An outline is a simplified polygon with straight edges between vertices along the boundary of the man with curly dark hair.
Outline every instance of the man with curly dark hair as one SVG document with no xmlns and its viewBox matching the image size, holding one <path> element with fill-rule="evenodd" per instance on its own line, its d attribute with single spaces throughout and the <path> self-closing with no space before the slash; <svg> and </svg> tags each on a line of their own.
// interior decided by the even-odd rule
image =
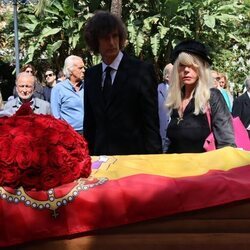
<svg viewBox="0 0 250 250">
<path fill-rule="evenodd" d="M 98 11 L 95 15 L 88 20 L 85 29 L 85 39 L 90 50 L 96 54 L 100 54 L 103 62 L 88 69 L 85 76 L 84 105 L 85 110 L 84 121 L 84 134 L 89 144 L 90 153 L 93 155 L 98 155 L 150 154 L 161 153 L 161 141 L 159 133 L 159 124 L 157 94 L 157 81 L 155 72 L 153 66 L 139 60 L 132 58 L 122 51 L 124 47 L 127 35 L 126 29 L 122 20 L 118 17 L 108 12 L 102 11 Z"/>
</svg>

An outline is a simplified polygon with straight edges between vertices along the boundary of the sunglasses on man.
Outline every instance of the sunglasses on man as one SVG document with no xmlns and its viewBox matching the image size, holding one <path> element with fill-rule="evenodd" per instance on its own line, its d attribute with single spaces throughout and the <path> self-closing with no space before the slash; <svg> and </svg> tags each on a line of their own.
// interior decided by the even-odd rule
<svg viewBox="0 0 250 250">
<path fill-rule="evenodd" d="M 51 73 L 50 74 L 46 74 L 45 77 L 48 78 L 46 77 L 51 77 L 55 74 Z"/>
</svg>

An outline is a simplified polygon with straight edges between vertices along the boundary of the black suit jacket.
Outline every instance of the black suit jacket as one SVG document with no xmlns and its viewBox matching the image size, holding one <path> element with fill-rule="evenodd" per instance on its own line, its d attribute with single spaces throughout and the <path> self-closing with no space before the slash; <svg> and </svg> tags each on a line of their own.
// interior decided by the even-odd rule
<svg viewBox="0 0 250 250">
<path fill-rule="evenodd" d="M 246 128 L 249 126 L 250 122 L 250 99 L 246 91 L 245 93 L 240 96 L 236 99 L 234 100 L 233 104 L 232 113 L 233 117 L 239 117 Z M 248 130 L 247 130 L 249 135 L 250 137 L 250 131 Z"/>
<path fill-rule="evenodd" d="M 84 101 L 84 135 L 88 142 L 91 155 L 112 155 L 161 153 L 161 141 L 159 133 L 158 102 L 157 104 L 157 82 L 153 66 L 145 63 L 136 59 L 131 58 L 124 54 L 119 66 L 113 83 L 110 101 L 105 104 L 103 99 L 102 86 L 102 65 L 99 64 L 87 70 L 85 76 Z"/>
</svg>

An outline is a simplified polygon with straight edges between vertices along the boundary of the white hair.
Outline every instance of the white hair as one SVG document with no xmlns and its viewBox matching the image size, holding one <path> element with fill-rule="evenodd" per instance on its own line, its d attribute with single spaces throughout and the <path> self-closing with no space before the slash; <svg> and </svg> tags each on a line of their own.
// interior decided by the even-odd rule
<svg viewBox="0 0 250 250">
<path fill-rule="evenodd" d="M 248 92 L 250 89 L 250 76 L 249 76 L 245 79 L 244 84 Z"/>
<path fill-rule="evenodd" d="M 169 80 L 173 67 L 174 66 L 170 63 L 166 65 L 163 70 L 163 79 L 164 81 Z"/>
<path fill-rule="evenodd" d="M 174 65 L 171 77 L 171 82 L 166 102 L 166 106 L 170 109 L 178 109 L 181 107 L 182 97 L 182 87 L 185 85 L 180 81 L 179 74 L 179 69 L 180 65 L 193 65 L 196 69 L 198 74 L 198 78 L 194 93 L 195 103 L 195 107 L 194 114 L 197 115 L 200 113 L 204 113 L 208 102 L 210 97 L 210 89 L 213 85 L 210 68 L 208 63 L 197 56 L 185 52 L 181 52 L 178 57 L 174 64 Z"/>
<path fill-rule="evenodd" d="M 34 87 L 35 86 L 36 78 L 35 76 L 30 74 L 26 72 L 22 72 L 18 74 L 16 78 L 16 87 L 20 78 L 26 76 L 24 77 L 32 78 L 33 82 Z"/>
<path fill-rule="evenodd" d="M 78 56 L 72 55 L 68 56 L 65 60 L 64 65 L 63 72 L 66 78 L 70 78 L 70 76 L 74 66 L 75 66 L 75 61 L 82 60 L 82 58 Z"/>
</svg>

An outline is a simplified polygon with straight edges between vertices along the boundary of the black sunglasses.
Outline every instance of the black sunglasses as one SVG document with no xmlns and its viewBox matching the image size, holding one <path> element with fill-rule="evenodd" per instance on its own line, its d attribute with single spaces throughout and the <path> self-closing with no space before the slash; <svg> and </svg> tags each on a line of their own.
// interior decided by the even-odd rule
<svg viewBox="0 0 250 250">
<path fill-rule="evenodd" d="M 45 75 L 45 77 L 49 77 L 53 76 L 53 73 L 52 73 Z"/>
</svg>

